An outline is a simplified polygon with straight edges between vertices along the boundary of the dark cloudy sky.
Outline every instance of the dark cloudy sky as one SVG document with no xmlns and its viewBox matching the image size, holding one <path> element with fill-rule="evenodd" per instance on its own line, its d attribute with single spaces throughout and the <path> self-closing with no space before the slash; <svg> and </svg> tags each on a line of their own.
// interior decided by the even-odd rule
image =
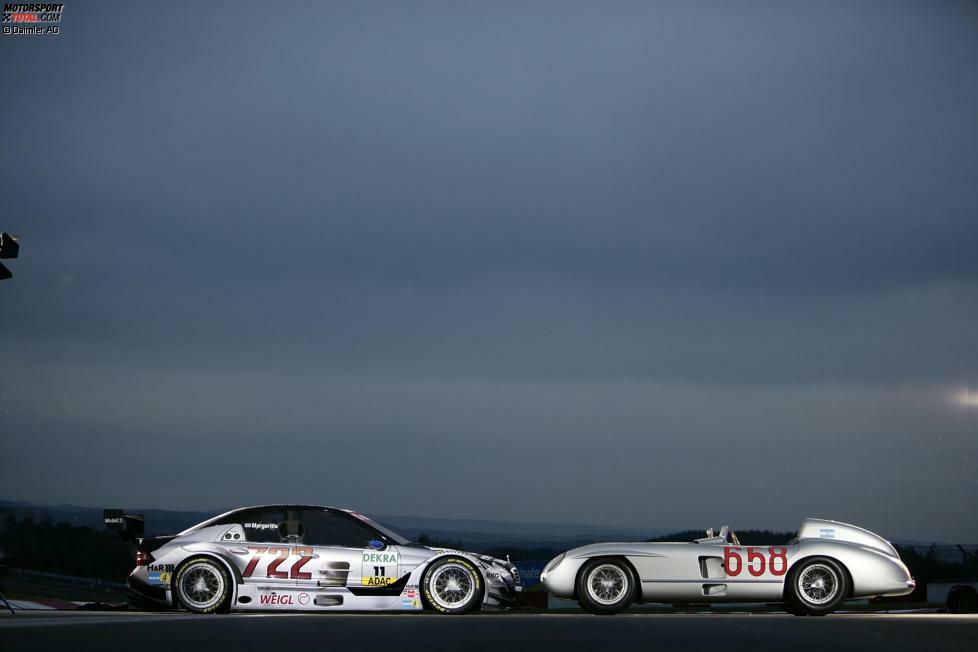
<svg viewBox="0 0 978 652">
<path fill-rule="evenodd" d="M 795 527 L 804 515 L 850 520 L 892 537 L 978 542 L 978 64 L 978 4 L 971 2 L 206 2 L 67 2 L 60 37 L 0 36 L 0 227 L 22 236 L 22 258 L 8 263 L 16 277 L 0 286 L 0 493 L 38 502 L 204 509 L 272 501 L 321 501 L 371 512 L 655 527 Z"/>
</svg>

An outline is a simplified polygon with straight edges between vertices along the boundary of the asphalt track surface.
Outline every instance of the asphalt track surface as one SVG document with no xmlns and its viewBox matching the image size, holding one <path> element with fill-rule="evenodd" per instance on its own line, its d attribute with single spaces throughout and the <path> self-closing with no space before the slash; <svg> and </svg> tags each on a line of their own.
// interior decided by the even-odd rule
<svg viewBox="0 0 978 652">
<path fill-rule="evenodd" d="M 37 612 L 0 617 L 0 650 L 7 652 L 25 650 L 98 651 L 115 650 L 164 651 L 337 650 L 459 650 L 463 652 L 519 650 L 667 650 L 726 652 L 739 650 L 793 652 L 800 650 L 839 651 L 978 650 L 978 616 L 939 614 L 839 614 L 821 618 L 800 618 L 782 614 L 627 614 L 607 618 L 580 614 L 492 614 L 452 617 L 431 615 L 327 614 L 240 614 L 209 616 L 172 614 Z"/>
</svg>

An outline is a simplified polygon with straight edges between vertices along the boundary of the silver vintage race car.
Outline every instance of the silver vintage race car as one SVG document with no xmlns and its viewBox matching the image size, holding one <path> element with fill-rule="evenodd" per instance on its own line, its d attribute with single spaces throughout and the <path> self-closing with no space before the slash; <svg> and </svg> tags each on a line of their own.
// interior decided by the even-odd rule
<svg viewBox="0 0 978 652">
<path fill-rule="evenodd" d="M 683 603 L 742 602 L 782 602 L 790 613 L 815 616 L 829 614 L 847 599 L 906 595 L 913 591 L 915 583 L 893 546 L 878 535 L 854 526 L 830 520 L 805 519 L 796 538 L 785 545 L 741 546 L 736 534 L 725 525 L 716 536 L 711 528 L 706 537 L 692 542 L 658 543 L 601 543 L 573 549 L 550 560 L 540 578 L 546 588 L 555 597 L 577 600 L 584 609 L 596 614 L 620 613 L 634 602 Z"/>
<path fill-rule="evenodd" d="M 523 588 L 516 568 L 510 562 L 472 553 L 429 547 L 414 543 L 359 513 L 344 509 L 307 505 L 269 505 L 237 509 L 209 519 L 174 536 L 142 537 L 141 517 L 123 514 L 121 510 L 105 510 L 106 527 L 128 532 L 136 542 L 136 566 L 129 578 L 130 601 L 146 606 L 183 608 L 196 613 L 225 612 L 230 610 L 375 611 L 432 611 L 457 615 L 485 606 L 506 607 L 514 604 Z"/>
</svg>

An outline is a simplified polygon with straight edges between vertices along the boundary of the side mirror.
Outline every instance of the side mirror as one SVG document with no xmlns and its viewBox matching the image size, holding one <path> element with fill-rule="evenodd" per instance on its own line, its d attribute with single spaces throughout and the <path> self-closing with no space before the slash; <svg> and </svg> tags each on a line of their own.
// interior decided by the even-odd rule
<svg viewBox="0 0 978 652">
<path fill-rule="evenodd" d="M 380 540 L 371 540 L 367 542 L 368 547 L 378 551 L 382 550 L 386 548 L 386 543 Z"/>
<path fill-rule="evenodd" d="M 12 259 L 18 257 L 19 249 L 18 239 L 3 231 L 0 235 L 0 259 Z"/>
<path fill-rule="evenodd" d="M 0 259 L 10 259 L 18 257 L 19 249 L 19 244 L 16 238 L 5 232 L 0 232 Z M 0 280 L 11 279 L 13 275 L 4 265 L 0 264 Z"/>
</svg>

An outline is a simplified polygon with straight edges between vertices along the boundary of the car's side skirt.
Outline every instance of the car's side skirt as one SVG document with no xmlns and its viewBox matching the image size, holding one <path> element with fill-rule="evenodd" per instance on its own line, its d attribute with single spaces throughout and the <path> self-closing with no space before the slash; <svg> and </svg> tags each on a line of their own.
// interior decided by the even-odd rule
<svg viewBox="0 0 978 652">
<path fill-rule="evenodd" d="M 781 600 L 783 592 L 783 580 L 733 579 L 725 578 L 709 579 L 700 578 L 693 580 L 665 579 L 642 580 L 642 601 L 653 602 L 772 602 Z"/>
</svg>

